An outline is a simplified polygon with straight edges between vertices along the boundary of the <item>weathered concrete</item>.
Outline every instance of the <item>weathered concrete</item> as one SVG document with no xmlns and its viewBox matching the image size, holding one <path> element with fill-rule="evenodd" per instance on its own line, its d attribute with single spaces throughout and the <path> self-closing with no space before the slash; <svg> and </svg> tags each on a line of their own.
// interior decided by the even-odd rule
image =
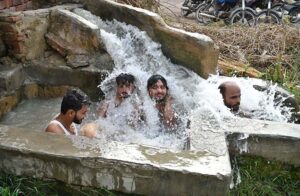
<svg viewBox="0 0 300 196">
<path fill-rule="evenodd" d="M 0 13 L 0 30 L 6 33 L 2 34 L 2 38 L 7 47 L 9 55 L 23 61 L 26 60 L 31 60 L 43 57 L 44 53 L 48 46 L 47 45 L 44 36 L 48 30 L 49 24 L 49 14 L 52 9 L 70 9 L 80 7 L 80 5 L 68 5 L 66 6 L 56 6 L 48 9 L 30 10 L 22 12 Z"/>
<path fill-rule="evenodd" d="M 49 134 L 26 130 L 20 130 L 15 128 L 4 126 L 0 126 L 0 170 L 17 175 L 28 175 L 43 178 L 54 178 L 71 184 L 87 186 L 101 187 L 105 187 L 109 190 L 114 190 L 128 193 L 152 195 L 209 195 L 212 193 L 215 195 L 224 195 L 228 188 L 231 174 L 230 165 L 228 165 L 228 153 L 218 156 L 212 153 L 200 150 L 183 151 L 175 152 L 165 149 L 158 149 L 136 145 L 125 145 L 121 143 L 102 141 L 80 137 L 71 137 Z"/>
<path fill-rule="evenodd" d="M 9 95 L 1 96 L 0 99 L 0 118 L 5 114 L 10 111 L 20 102 L 21 98 L 20 94 L 22 94 L 18 91 L 17 91 L 14 93 Z"/>
<path fill-rule="evenodd" d="M 50 98 L 63 97 L 67 91 L 71 89 L 72 87 L 64 85 L 58 86 L 40 85 L 39 85 L 35 83 L 30 83 L 32 84 L 25 84 L 24 88 L 22 93 L 24 98 L 28 99 L 37 98 Z"/>
<path fill-rule="evenodd" d="M 74 68 L 78 67 L 82 67 L 90 65 L 93 60 L 97 56 L 105 52 L 103 44 L 99 35 L 99 29 L 96 25 L 73 13 L 67 10 L 59 9 L 51 11 L 50 20 L 50 26 L 47 34 L 46 35 L 47 42 L 51 47 L 57 51 L 64 57 L 66 57 L 67 63 L 70 67 Z"/>
<path fill-rule="evenodd" d="M 0 71 L 0 92 L 6 91 L 10 92 L 14 90 L 19 89 L 22 85 L 26 77 L 24 72 L 21 66 L 16 66 L 18 67 L 13 67 L 12 69 L 4 70 Z"/>
<path fill-rule="evenodd" d="M 264 121 L 249 119 L 243 119 L 239 118 L 239 119 L 232 120 L 227 123 L 227 138 L 230 152 L 236 154 L 247 154 L 260 156 L 268 159 L 281 161 L 296 165 L 296 166 L 300 166 L 300 125 L 294 124 L 274 122 L 268 121 Z"/>
<path fill-rule="evenodd" d="M 53 66 L 48 64 L 49 65 L 44 65 L 37 63 L 39 64 L 31 64 L 24 67 L 25 72 L 27 73 L 31 81 L 38 84 L 57 86 L 58 85 L 64 85 L 77 87 L 84 90 L 84 92 L 88 94 L 92 100 L 97 100 L 103 95 L 101 91 L 97 87 L 104 79 L 107 76 L 108 72 L 107 70 L 100 70 L 94 67 L 89 67 L 82 69 L 73 69 L 69 67 L 62 65 L 57 65 Z"/>
<path fill-rule="evenodd" d="M 209 37 L 196 33 L 191 33 L 178 29 L 172 28 L 165 24 L 165 23 L 160 16 L 149 11 L 122 4 L 116 3 L 112 1 L 100 0 L 88 0 L 83 2 L 89 11 L 98 16 L 104 19 L 110 20 L 115 19 L 135 26 L 146 32 L 153 40 L 161 44 L 163 53 L 175 63 L 180 64 L 194 71 L 206 79 L 210 73 L 215 73 L 218 59 L 218 48 Z"/>
<path fill-rule="evenodd" d="M 5 45 L 2 39 L 1 38 L 2 37 L 0 32 L 0 58 L 1 57 L 6 56 L 7 52 L 7 50 Z"/>
</svg>

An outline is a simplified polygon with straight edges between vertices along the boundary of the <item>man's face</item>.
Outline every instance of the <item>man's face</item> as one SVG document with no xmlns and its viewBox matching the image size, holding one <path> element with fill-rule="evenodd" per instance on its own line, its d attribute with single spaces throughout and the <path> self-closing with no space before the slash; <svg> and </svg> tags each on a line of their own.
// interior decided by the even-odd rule
<svg viewBox="0 0 300 196">
<path fill-rule="evenodd" d="M 133 92 L 135 87 L 134 88 L 134 84 L 130 83 L 126 83 L 124 84 L 119 84 L 117 87 L 117 97 L 121 99 L 129 97 Z"/>
<path fill-rule="evenodd" d="M 77 124 L 81 124 L 83 119 L 84 119 L 88 111 L 88 105 L 83 105 L 81 109 L 76 112 L 75 111 L 75 115 L 73 119 L 73 122 Z"/>
<path fill-rule="evenodd" d="M 229 85 L 231 86 L 227 86 L 225 92 L 223 99 L 224 99 L 224 104 L 233 111 L 236 112 L 239 110 L 241 96 L 240 89 L 239 87 L 234 85 Z"/>
<path fill-rule="evenodd" d="M 150 98 L 158 102 L 163 101 L 166 97 L 167 93 L 167 89 L 165 85 L 163 84 L 161 80 L 158 80 L 157 82 L 148 89 L 148 91 Z"/>
</svg>

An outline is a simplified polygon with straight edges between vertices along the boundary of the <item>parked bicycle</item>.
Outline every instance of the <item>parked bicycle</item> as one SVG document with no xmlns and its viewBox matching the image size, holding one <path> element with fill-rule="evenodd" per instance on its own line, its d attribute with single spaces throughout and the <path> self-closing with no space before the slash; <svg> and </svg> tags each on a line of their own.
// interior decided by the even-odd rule
<svg viewBox="0 0 300 196">
<path fill-rule="evenodd" d="M 194 12 L 196 12 L 199 7 L 204 1 L 205 0 L 185 0 L 182 5 L 181 10 L 181 12 L 182 16 L 186 16 L 185 17 Z"/>
<path fill-rule="evenodd" d="M 226 3 L 226 0 L 224 1 L 218 2 L 218 0 L 206 0 L 199 6 L 196 12 L 196 18 L 199 23 L 207 24 L 211 22 L 220 20 L 221 19 L 227 20 L 229 15 L 230 15 L 231 10 L 234 8 L 236 1 L 234 0 L 232 4 L 228 3 Z"/>
<path fill-rule="evenodd" d="M 272 6 L 272 10 L 275 10 L 280 15 L 281 19 L 283 19 L 285 15 L 289 16 L 289 21 L 292 23 L 299 23 L 300 21 L 300 1 L 296 1 L 292 3 L 290 3 L 284 0 L 280 1 L 282 2 L 275 4 L 276 5 Z"/>
<path fill-rule="evenodd" d="M 268 0 L 267 5 L 267 9 L 265 9 L 258 13 L 256 19 L 256 24 L 266 23 L 273 24 L 281 24 L 281 18 L 277 11 L 273 10 L 271 4 L 271 0 Z"/>
<path fill-rule="evenodd" d="M 232 12 L 229 18 L 230 24 L 236 24 L 250 26 L 255 26 L 256 22 L 256 11 L 250 7 L 246 6 L 246 4 L 245 0 L 242 0 L 242 5 L 241 7 L 234 10 Z"/>
</svg>

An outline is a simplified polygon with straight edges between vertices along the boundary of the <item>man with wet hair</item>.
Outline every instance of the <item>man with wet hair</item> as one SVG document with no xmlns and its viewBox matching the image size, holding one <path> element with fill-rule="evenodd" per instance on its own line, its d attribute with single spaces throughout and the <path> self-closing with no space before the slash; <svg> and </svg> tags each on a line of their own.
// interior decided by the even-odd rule
<svg viewBox="0 0 300 196">
<path fill-rule="evenodd" d="M 229 81 L 225 81 L 227 82 L 223 82 L 218 88 L 219 89 L 221 94 L 222 94 L 224 104 L 233 112 L 235 113 L 239 111 L 240 102 L 241 98 L 241 93 L 240 88 L 235 82 Z"/>
<path fill-rule="evenodd" d="M 132 96 L 135 89 L 135 84 L 134 86 L 135 79 L 133 75 L 126 73 L 122 73 L 116 77 L 116 83 L 117 85 L 115 98 L 112 100 L 107 100 L 103 101 L 101 106 L 99 110 L 99 116 L 103 118 L 108 118 L 114 124 L 120 124 L 125 125 L 124 123 L 130 126 L 136 126 L 137 123 L 143 120 L 142 112 L 139 109 L 139 103 L 134 103 L 133 112 L 130 107 L 122 107 L 125 100 Z M 81 128 L 81 134 L 88 137 L 93 138 L 97 136 L 97 132 L 101 131 L 103 128 L 97 123 L 88 123 Z M 131 104 L 129 101 L 127 105 Z"/>
<path fill-rule="evenodd" d="M 135 84 L 134 86 L 135 79 L 133 75 L 126 73 L 120 73 L 116 78 L 116 82 L 117 86 L 116 91 L 116 95 L 112 104 L 112 101 L 106 101 L 100 108 L 99 112 L 99 116 L 104 118 L 107 116 L 107 112 L 109 109 L 109 107 L 117 107 L 122 104 L 123 101 L 127 98 L 129 98 L 135 89 Z"/>
<path fill-rule="evenodd" d="M 74 123 L 79 124 L 81 124 L 86 115 L 87 114 L 90 103 L 87 96 L 82 92 L 78 90 L 72 90 L 67 92 L 63 98 L 61 105 L 61 110 L 59 115 L 53 120 L 48 124 L 45 130 L 46 132 L 62 134 L 69 135 L 78 135 L 76 128 L 74 124 Z"/>
<path fill-rule="evenodd" d="M 154 102 L 155 100 L 155 106 L 158 111 L 160 119 L 164 124 L 167 127 L 172 129 L 176 128 L 177 124 L 176 115 L 173 109 L 172 104 L 173 106 L 173 101 L 168 92 L 169 90 L 166 79 L 163 76 L 159 75 L 153 75 L 148 79 L 147 83 L 147 87 L 148 93 L 150 97 Z"/>
</svg>

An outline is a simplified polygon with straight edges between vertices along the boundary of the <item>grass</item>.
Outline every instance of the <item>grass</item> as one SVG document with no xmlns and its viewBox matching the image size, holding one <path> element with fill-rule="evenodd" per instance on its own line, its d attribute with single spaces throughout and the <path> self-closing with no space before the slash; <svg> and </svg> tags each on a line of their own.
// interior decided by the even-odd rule
<svg viewBox="0 0 300 196">
<path fill-rule="evenodd" d="M 296 196 L 300 195 L 300 167 L 296 167 L 291 165 L 274 161 L 268 161 L 260 157 L 242 156 L 234 159 L 238 166 L 241 177 L 241 183 L 228 192 L 228 196 L 243 195 L 250 195 L 257 196 L 255 195 L 266 196 L 270 195 L 278 196 L 276 195 Z M 0 195 L 6 196 L 29 195 L 65 195 L 63 196 L 72 195 L 92 195 L 109 196 L 118 195 L 118 193 L 113 193 L 104 189 L 76 187 L 57 181 L 51 180 L 39 180 L 34 178 L 24 177 L 19 177 L 2 173 L 0 176 Z M 235 174 L 237 173 L 235 169 Z"/>
<path fill-rule="evenodd" d="M 228 196 L 235 195 L 261 195 L 259 196 L 268 195 L 277 195 L 296 196 L 300 196 L 300 167 L 295 167 L 291 165 L 286 164 L 274 161 L 268 161 L 264 159 L 259 157 L 244 156 L 242 157 L 237 157 L 236 161 L 239 166 L 239 169 L 241 177 L 241 183 L 237 185 L 234 189 L 230 190 Z"/>
<path fill-rule="evenodd" d="M 81 187 L 77 187 L 69 185 L 59 181 L 53 180 L 43 180 L 37 179 L 30 177 L 15 176 L 3 173 L 0 173 L 0 195 L 3 196 L 35 195 L 43 196 L 54 195 L 61 195 L 65 196 L 72 195 L 80 195 L 87 196 L 91 195 L 106 196 L 111 196 L 115 195 L 115 194 L 104 189 L 97 188 Z"/>
</svg>

